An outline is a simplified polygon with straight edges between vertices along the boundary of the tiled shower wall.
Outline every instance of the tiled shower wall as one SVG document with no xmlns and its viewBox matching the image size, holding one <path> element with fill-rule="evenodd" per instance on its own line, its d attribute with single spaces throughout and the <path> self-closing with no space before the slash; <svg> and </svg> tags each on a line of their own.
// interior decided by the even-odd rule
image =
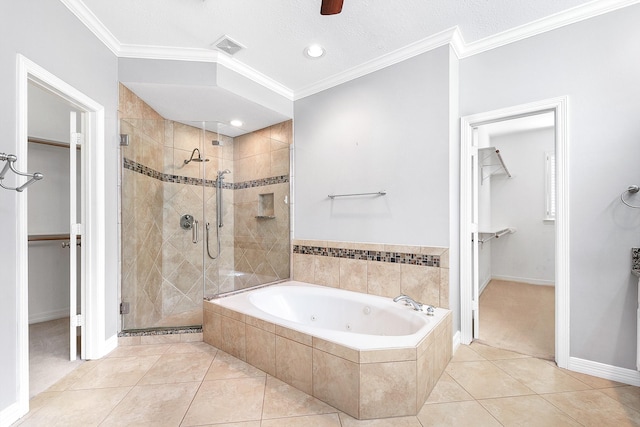
<svg viewBox="0 0 640 427">
<path fill-rule="evenodd" d="M 293 240 L 293 279 L 305 282 L 392 298 L 404 293 L 422 303 L 449 309 L 449 252 L 447 248 L 328 241 L 306 240 Z"/>
<path fill-rule="evenodd" d="M 122 148 L 122 300 L 130 303 L 131 313 L 124 316 L 124 330 L 163 326 L 181 326 L 202 324 L 202 297 L 289 277 L 289 147 L 292 133 L 290 121 L 234 139 L 163 118 L 124 86 L 120 84 L 120 132 L 130 136 L 130 145 Z M 230 169 L 223 190 L 223 228 L 216 228 L 216 173 L 224 169 Z M 192 243 L 192 232 L 180 228 L 179 221 L 183 214 L 193 215 L 200 224 L 197 244 Z M 183 164 L 197 147 L 208 162 Z M 211 224 L 209 235 L 209 252 L 214 260 L 206 254 L 206 222 Z M 264 199 L 272 202 L 266 206 L 273 215 L 260 215 L 260 209 L 265 208 Z M 216 231 L 220 233 L 221 251 L 219 255 L 216 241 Z"/>
<path fill-rule="evenodd" d="M 287 278 L 290 274 L 290 250 L 289 231 L 290 217 L 289 200 L 290 194 L 289 177 L 290 151 L 292 136 L 291 120 L 256 132 L 235 138 L 234 143 L 234 161 L 237 172 L 234 177 L 236 181 L 234 215 L 235 248 L 234 253 L 236 277 L 235 290 Z"/>
</svg>

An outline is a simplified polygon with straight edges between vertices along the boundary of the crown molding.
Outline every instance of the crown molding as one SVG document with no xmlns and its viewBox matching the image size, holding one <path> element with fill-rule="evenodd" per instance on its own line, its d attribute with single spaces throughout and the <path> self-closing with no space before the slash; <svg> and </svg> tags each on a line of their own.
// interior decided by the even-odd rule
<svg viewBox="0 0 640 427">
<path fill-rule="evenodd" d="M 342 72 L 321 80 L 313 84 L 296 91 L 295 92 L 294 101 L 317 93 L 346 82 L 363 76 L 437 48 L 445 45 L 450 44 L 456 33 L 460 33 L 458 27 L 453 27 L 411 44 Z"/>
<path fill-rule="evenodd" d="M 459 58 L 465 58 L 537 35 L 610 12 L 639 3 L 640 0 L 596 0 L 544 18 L 497 34 L 477 41 L 466 44 L 459 54 Z"/>
<path fill-rule="evenodd" d="M 59 0 L 118 57 L 211 62 L 220 64 L 290 100 L 295 101 L 376 71 L 445 45 L 449 44 L 457 57 L 462 59 L 562 27 L 639 3 L 640 0 L 596 0 L 527 24 L 466 44 L 458 26 L 448 29 L 387 54 L 341 72 L 295 91 L 285 86 L 243 63 L 225 54 L 213 50 L 203 49 L 132 45 L 122 45 L 81 0 Z"/>
<path fill-rule="evenodd" d="M 116 38 L 81 0 L 59 0 L 99 39 L 99 40 L 117 56 L 119 56 L 119 53 L 121 44 Z"/>
</svg>

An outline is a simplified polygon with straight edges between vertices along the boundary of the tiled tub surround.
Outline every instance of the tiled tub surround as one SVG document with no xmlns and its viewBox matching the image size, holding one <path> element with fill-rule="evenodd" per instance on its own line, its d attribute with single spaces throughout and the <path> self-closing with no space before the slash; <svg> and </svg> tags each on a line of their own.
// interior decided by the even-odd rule
<svg viewBox="0 0 640 427">
<path fill-rule="evenodd" d="M 289 146 L 291 141 L 292 127 L 290 121 L 251 133 L 235 139 L 176 122 L 164 119 L 127 88 L 120 84 L 120 132 L 129 135 L 130 146 L 121 147 L 123 160 L 122 175 L 122 300 L 131 304 L 131 314 L 124 316 L 124 329 L 202 324 L 202 297 L 288 277 L 290 260 L 288 199 Z M 179 217 L 186 213 L 192 214 L 200 223 L 200 243 L 204 240 L 205 223 L 202 212 L 204 203 L 208 222 L 215 223 L 216 203 L 214 181 L 217 171 L 230 168 L 231 174 L 225 176 L 225 186 L 222 192 L 224 209 L 223 216 L 224 227 L 220 229 L 222 251 L 215 261 L 203 255 L 203 244 L 192 244 L 191 232 L 179 228 Z M 257 219 L 258 195 L 265 193 L 278 194 L 273 203 L 277 213 L 272 221 Z M 183 164 L 194 148 L 199 148 L 207 162 Z M 215 226 L 210 231 L 212 255 L 216 255 Z M 213 140 L 221 141 L 221 145 L 212 145 Z"/>
<path fill-rule="evenodd" d="M 447 248 L 331 241 L 303 240 L 293 240 L 293 279 L 310 283 L 392 298 L 401 294 L 407 294 L 417 301 L 439 307 L 449 308 L 449 253 Z"/>
<path fill-rule="evenodd" d="M 387 305 L 392 312 L 426 317 L 430 324 L 414 342 L 383 348 L 373 348 L 365 344 L 363 348 L 355 348 L 356 334 L 349 345 L 328 340 L 323 330 L 313 331 L 304 325 L 273 316 L 250 304 L 251 295 L 280 285 L 279 284 L 205 302 L 203 331 L 204 341 L 329 404 L 358 419 L 368 419 L 416 415 L 423 405 L 451 357 L 451 312 L 438 308 L 436 316 L 429 318 L 423 313 L 415 313 L 407 307 L 379 297 L 358 294 L 359 303 L 354 305 L 353 310 L 359 311 L 368 305 L 375 311 L 378 304 Z M 335 317 L 341 314 L 329 312 L 323 315 Z M 338 298 L 344 291 L 334 290 Z M 389 343 L 399 337 L 389 337 Z M 314 307 L 313 303 L 303 307 Z M 291 285 L 297 282 L 284 282 Z"/>
</svg>

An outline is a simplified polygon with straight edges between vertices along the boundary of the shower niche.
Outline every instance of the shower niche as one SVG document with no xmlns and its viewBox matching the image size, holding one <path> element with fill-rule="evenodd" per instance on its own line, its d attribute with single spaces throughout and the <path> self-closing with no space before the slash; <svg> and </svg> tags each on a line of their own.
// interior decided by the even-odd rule
<svg viewBox="0 0 640 427">
<path fill-rule="evenodd" d="M 268 193 L 266 194 L 259 194 L 258 205 L 258 213 L 256 218 L 263 219 L 275 219 L 274 197 L 274 193 Z"/>
<path fill-rule="evenodd" d="M 288 278 L 290 270 L 289 215 L 289 163 L 292 134 L 291 121 L 234 137 L 224 136 L 221 124 L 213 122 L 179 122 L 165 119 L 127 88 L 120 85 L 120 133 L 128 136 L 129 144 L 121 147 L 121 302 L 130 305 L 129 314 L 122 314 L 122 330 L 127 331 L 144 329 L 198 326 L 202 324 L 202 303 L 204 298 Z M 184 228 L 185 216 L 190 226 Z"/>
</svg>

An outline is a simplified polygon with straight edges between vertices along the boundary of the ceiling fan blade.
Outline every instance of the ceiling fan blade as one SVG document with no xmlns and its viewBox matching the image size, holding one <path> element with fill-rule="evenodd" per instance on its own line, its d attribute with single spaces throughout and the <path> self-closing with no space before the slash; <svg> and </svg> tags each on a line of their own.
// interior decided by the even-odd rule
<svg viewBox="0 0 640 427">
<path fill-rule="evenodd" d="M 343 4 L 343 0 L 322 0 L 321 11 L 321 15 L 331 15 L 338 14 L 341 12 Z"/>
</svg>

